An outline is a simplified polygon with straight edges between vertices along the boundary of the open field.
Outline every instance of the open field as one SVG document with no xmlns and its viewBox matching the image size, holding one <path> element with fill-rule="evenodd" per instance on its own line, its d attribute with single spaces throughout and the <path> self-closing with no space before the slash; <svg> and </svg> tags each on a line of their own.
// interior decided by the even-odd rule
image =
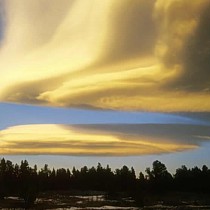
<svg viewBox="0 0 210 210">
<path fill-rule="evenodd" d="M 196 210 L 205 209 L 210 209 L 210 195 L 206 194 L 184 193 L 171 193 L 159 195 L 149 195 L 141 197 L 141 202 L 135 200 L 127 194 L 123 193 L 119 193 L 111 198 L 107 193 L 103 192 L 94 192 L 53 192 L 41 193 L 36 200 L 34 205 L 30 209 L 35 209 L 42 210 L 46 209 L 59 210 L 121 210 L 150 210 L 154 209 L 157 210 L 161 209 L 168 210 L 166 209 L 175 210 L 188 210 L 192 209 Z M 9 210 L 15 209 L 20 210 L 24 209 L 24 201 L 16 197 L 8 197 L 0 201 L 0 209 Z"/>
</svg>

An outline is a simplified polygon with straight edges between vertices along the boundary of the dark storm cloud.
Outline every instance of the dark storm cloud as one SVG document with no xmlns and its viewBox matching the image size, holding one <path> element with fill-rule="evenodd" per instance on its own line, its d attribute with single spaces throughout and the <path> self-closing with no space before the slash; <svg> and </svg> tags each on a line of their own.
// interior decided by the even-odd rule
<svg viewBox="0 0 210 210">
<path fill-rule="evenodd" d="M 167 10 L 168 15 L 167 16 L 168 25 L 163 32 L 166 36 L 165 40 L 167 43 L 167 49 L 162 58 L 163 63 L 168 71 L 171 69 L 175 70 L 177 67 L 177 72 L 175 76 L 167 81 L 166 82 L 168 87 L 173 89 L 187 91 L 191 92 L 198 91 L 210 91 L 210 61 L 209 63 L 210 55 L 210 12 L 209 14 L 210 6 L 210 1 L 206 0 L 195 0 L 193 1 L 185 0 L 183 1 L 171 1 L 171 3 Z"/>
<path fill-rule="evenodd" d="M 181 77 L 178 81 L 176 85 L 182 85 L 186 84 L 189 89 L 197 91 L 203 90 L 210 91 L 210 35 L 210 0 L 209 3 L 204 10 L 199 19 L 197 28 L 192 36 L 190 36 L 185 45 L 186 45 L 183 51 L 183 59 L 185 71 Z"/>
</svg>

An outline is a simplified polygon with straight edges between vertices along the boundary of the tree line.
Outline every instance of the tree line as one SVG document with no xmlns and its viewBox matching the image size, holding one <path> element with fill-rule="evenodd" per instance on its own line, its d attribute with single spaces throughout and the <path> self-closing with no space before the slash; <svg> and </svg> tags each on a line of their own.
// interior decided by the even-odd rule
<svg viewBox="0 0 210 210">
<path fill-rule="evenodd" d="M 28 160 L 21 161 L 20 165 L 14 164 L 9 160 L 0 159 L 0 199 L 3 199 L 8 196 L 18 196 L 24 199 L 26 203 L 33 203 L 35 200 L 39 192 L 69 190 L 86 190 L 103 191 L 108 192 L 110 196 L 116 192 L 129 192 L 133 197 L 147 193 L 160 193 L 170 191 L 199 192 L 210 193 L 210 169 L 205 165 L 201 168 L 196 167 L 189 169 L 184 165 L 177 169 L 174 175 L 170 174 L 164 164 L 157 160 L 152 163 L 152 168 L 146 168 L 145 173 L 140 172 L 137 176 L 133 167 L 129 168 L 126 165 L 119 169 L 112 171 L 109 165 L 102 167 L 100 163 L 95 167 L 88 168 L 86 165 L 79 170 L 74 167 L 72 170 L 63 168 L 55 169 L 50 169 L 46 163 L 42 169 L 38 170 L 36 165 L 32 168 L 27 161 Z"/>
</svg>

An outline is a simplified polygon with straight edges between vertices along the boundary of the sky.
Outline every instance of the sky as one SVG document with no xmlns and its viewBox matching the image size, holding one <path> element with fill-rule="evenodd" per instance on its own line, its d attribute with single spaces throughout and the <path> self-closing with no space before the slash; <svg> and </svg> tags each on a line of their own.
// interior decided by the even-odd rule
<svg viewBox="0 0 210 210">
<path fill-rule="evenodd" d="M 116 168 L 124 165 L 133 166 L 139 171 L 144 169 L 157 159 L 163 161 L 171 171 L 184 164 L 190 167 L 205 164 L 209 166 L 210 134 L 210 17 L 209 12 L 210 0 L 131 0 L 108 0 L 104 1 L 88 0 L 40 0 L 34 1 L 0 0 L 0 157 L 8 157 L 15 162 L 27 159 L 34 164 L 42 165 L 44 161 L 53 167 L 92 166 L 100 162 Z"/>
</svg>

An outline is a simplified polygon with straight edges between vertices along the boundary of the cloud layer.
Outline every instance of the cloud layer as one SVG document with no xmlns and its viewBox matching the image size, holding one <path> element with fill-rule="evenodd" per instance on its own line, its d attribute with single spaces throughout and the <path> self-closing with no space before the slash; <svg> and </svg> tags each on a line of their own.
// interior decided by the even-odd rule
<svg viewBox="0 0 210 210">
<path fill-rule="evenodd" d="M 210 4 L 209 0 L 150 0 L 115 0 L 98 1 L 92 0 L 62 0 L 58 4 L 57 0 L 17 1 L 7 0 L 9 1 L 0 0 L 0 70 L 0 100 L 4 101 L 55 106 L 102 109 L 138 110 L 155 111 L 210 111 L 210 74 L 209 70 L 210 46 L 210 16 L 209 12 Z"/>
<path fill-rule="evenodd" d="M 144 124 L 128 125 L 69 125 L 43 124 L 36 124 L 32 125 L 22 125 L 11 127 L 0 131 L 0 153 L 3 155 L 26 154 L 48 154 L 71 155 L 111 156 L 124 156 L 137 155 L 158 154 L 178 152 L 182 151 L 195 149 L 202 146 L 202 142 L 210 140 L 210 131 L 208 126 L 186 125 L 171 124 L 171 125 Z"/>
</svg>

